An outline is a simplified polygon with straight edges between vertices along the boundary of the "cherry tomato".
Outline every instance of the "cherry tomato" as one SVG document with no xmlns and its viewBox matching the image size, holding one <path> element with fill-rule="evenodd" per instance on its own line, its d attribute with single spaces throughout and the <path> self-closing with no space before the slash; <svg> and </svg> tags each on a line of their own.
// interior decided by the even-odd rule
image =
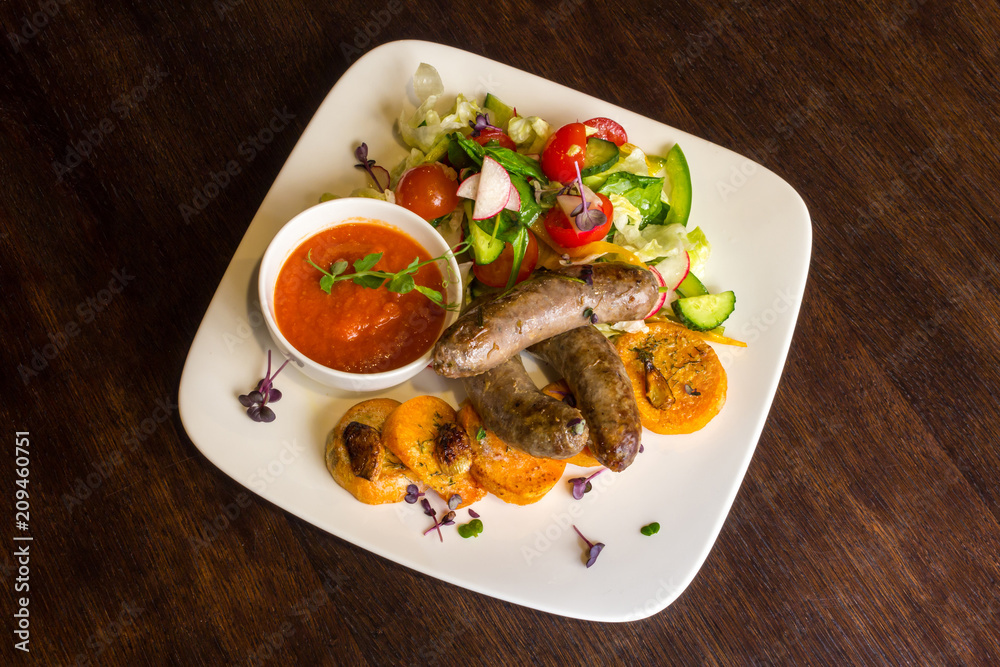
<svg viewBox="0 0 1000 667">
<path fill-rule="evenodd" d="M 593 128 L 597 130 L 596 134 L 592 135 L 604 140 L 610 141 L 619 146 L 627 142 L 627 134 L 623 127 L 615 121 L 604 117 L 597 117 L 584 122 L 584 125 Z"/>
<path fill-rule="evenodd" d="M 601 200 L 601 210 L 605 213 L 606 219 L 605 223 L 588 231 L 580 231 L 565 213 L 558 206 L 550 210 L 543 221 L 544 226 L 549 235 L 556 244 L 565 248 L 573 248 L 604 239 L 610 230 L 612 224 L 613 206 L 609 199 L 603 194 L 597 193 Z"/>
<path fill-rule="evenodd" d="M 489 264 L 479 265 L 473 264 L 473 272 L 476 278 L 485 284 L 492 287 L 505 287 L 511 273 L 513 261 L 513 246 L 507 242 L 502 252 L 496 260 Z M 537 264 L 538 256 L 538 244 L 533 234 L 529 230 L 527 247 L 515 282 L 521 282 L 529 276 Z"/>
<path fill-rule="evenodd" d="M 430 221 L 452 212 L 460 203 L 457 195 L 458 183 L 448 175 L 445 167 L 438 163 L 418 165 L 404 173 L 395 191 L 396 203 L 412 211 L 426 220 Z"/>
<path fill-rule="evenodd" d="M 584 163 L 586 139 L 586 129 L 583 123 L 576 122 L 563 126 L 549 138 L 541 155 L 541 168 L 545 175 L 551 180 L 562 182 L 568 182 L 576 178 L 576 165 L 582 169 Z"/>
<path fill-rule="evenodd" d="M 492 127 L 488 127 L 480 131 L 479 136 L 470 137 L 475 141 L 484 146 L 491 141 L 497 141 L 501 147 L 516 151 L 516 146 L 509 136 L 500 129 Z"/>
</svg>

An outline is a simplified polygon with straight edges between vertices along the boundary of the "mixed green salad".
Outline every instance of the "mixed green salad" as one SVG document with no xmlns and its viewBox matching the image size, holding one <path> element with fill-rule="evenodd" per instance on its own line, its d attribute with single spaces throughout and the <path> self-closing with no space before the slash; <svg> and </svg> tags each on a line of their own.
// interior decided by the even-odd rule
<svg viewBox="0 0 1000 667">
<path fill-rule="evenodd" d="M 721 326 L 736 307 L 733 291 L 710 294 L 702 280 L 712 247 L 700 227 L 688 228 L 692 198 L 690 171 L 682 149 L 676 143 L 663 157 L 649 154 L 628 141 L 626 130 L 616 120 L 600 117 L 556 127 L 538 116 L 525 116 L 489 92 L 481 102 L 459 92 L 444 114 L 437 110 L 445 105 L 443 81 L 434 67 L 421 63 L 413 76 L 413 88 L 420 106 L 403 110 L 397 120 L 399 136 L 409 149 L 409 155 L 389 170 L 369 158 L 365 143 L 356 149 L 357 167 L 367 172 L 369 184 L 349 194 L 386 200 L 408 208 L 430 222 L 449 242 L 469 247 L 471 277 L 466 282 L 469 295 L 508 288 L 531 275 L 536 268 L 601 261 L 624 261 L 649 268 L 658 276 L 662 297 L 649 317 L 677 320 L 692 330 L 708 332 L 724 343 Z M 642 321 L 605 326 L 605 333 L 643 328 Z"/>
</svg>

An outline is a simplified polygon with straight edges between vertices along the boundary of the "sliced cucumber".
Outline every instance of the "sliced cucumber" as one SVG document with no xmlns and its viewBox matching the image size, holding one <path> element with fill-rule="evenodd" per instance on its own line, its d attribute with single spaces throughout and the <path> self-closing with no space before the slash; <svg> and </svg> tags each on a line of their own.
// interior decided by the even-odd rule
<svg viewBox="0 0 1000 667">
<path fill-rule="evenodd" d="M 617 162 L 619 155 L 619 148 L 612 142 L 591 136 L 587 140 L 583 167 L 580 175 L 584 177 L 595 175 L 608 169 Z"/>
<path fill-rule="evenodd" d="M 699 296 L 708 294 L 708 291 L 704 285 L 693 272 L 688 271 L 687 275 L 678 285 L 675 289 L 679 296 L 684 297 L 688 297 Z"/>
<path fill-rule="evenodd" d="M 667 225 L 676 223 L 686 225 L 691 211 L 692 195 L 691 175 L 687 161 L 679 145 L 675 144 L 668 153 L 666 159 L 665 169 L 670 185 L 669 200 L 670 208 L 664 224 Z"/>
<path fill-rule="evenodd" d="M 721 325 L 731 314 L 734 310 L 736 300 L 734 292 L 728 291 L 718 294 L 709 294 L 681 298 L 672 303 L 672 309 L 685 326 L 695 331 L 708 331 Z"/>
<path fill-rule="evenodd" d="M 487 93 L 484 102 L 484 108 L 490 112 L 490 124 L 506 132 L 508 124 L 513 115 L 513 109 L 500 100 L 491 93 Z"/>
<path fill-rule="evenodd" d="M 439 161 L 447 154 L 451 140 L 446 134 L 438 140 L 427 152 L 424 157 L 424 163 L 431 163 Z"/>
<path fill-rule="evenodd" d="M 496 260 L 502 253 L 505 243 L 484 230 L 472 217 L 472 202 L 468 201 L 465 205 L 469 228 L 469 239 L 476 264 L 488 264 Z M 496 224 L 496 218 L 479 221 L 485 224 Z"/>
</svg>

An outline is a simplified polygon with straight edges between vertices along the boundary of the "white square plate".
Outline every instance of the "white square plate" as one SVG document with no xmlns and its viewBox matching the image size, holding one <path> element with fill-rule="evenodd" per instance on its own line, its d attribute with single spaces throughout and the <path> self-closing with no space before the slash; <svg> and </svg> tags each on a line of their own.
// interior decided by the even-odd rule
<svg viewBox="0 0 1000 667">
<path fill-rule="evenodd" d="M 416 41 L 401 41 L 380 46 L 359 59 L 334 86 L 303 133 L 253 219 L 222 280 L 192 344 L 181 379 L 178 403 L 183 424 L 195 445 L 226 474 L 287 511 L 359 547 L 444 581 L 515 603 L 566 616 L 599 621 L 626 621 L 650 616 L 668 606 L 693 579 L 715 541 L 744 476 L 770 408 L 788 350 L 805 284 L 811 249 L 811 224 L 803 201 L 785 181 L 746 158 L 671 127 L 502 64 L 446 46 Z M 461 539 L 451 526 L 440 543 L 419 505 L 365 506 L 334 483 L 324 465 L 324 438 L 349 406 L 373 394 L 346 394 L 322 387 L 289 367 L 274 382 L 285 396 L 273 406 L 278 418 L 272 424 L 252 423 L 237 399 L 264 375 L 267 349 L 274 349 L 256 299 L 257 268 L 267 244 L 285 222 L 317 201 L 323 192 L 347 193 L 366 182 L 354 165 L 353 149 L 364 140 L 373 159 L 390 168 L 407 153 L 391 129 L 404 103 L 413 106 L 411 76 L 421 61 L 434 65 L 441 74 L 447 94 L 483 94 L 489 90 L 527 115 L 539 115 L 554 125 L 599 116 L 615 118 L 627 129 L 631 141 L 652 154 L 662 154 L 680 142 L 690 164 L 694 195 L 690 227 L 701 226 L 713 245 L 706 283 L 711 291 L 734 289 L 739 300 L 726 332 L 751 344 L 745 349 L 716 346 L 729 377 L 728 402 L 718 417 L 698 434 L 668 437 L 644 432 L 645 452 L 622 474 L 606 472 L 594 479 L 594 490 L 576 502 L 563 482 L 538 503 L 524 507 L 509 505 L 491 496 L 476 505 L 486 529 L 477 539 Z M 419 394 L 437 394 L 457 407 L 464 395 L 460 384 L 425 370 L 410 382 L 381 394 L 403 401 Z M 571 528 L 574 523 L 589 539 L 607 544 L 593 568 L 585 568 L 584 545 Z M 662 526 L 659 534 L 645 538 L 638 529 L 654 520 Z M 526 358 L 530 372 L 540 381 L 544 373 Z M 564 479 L 579 476 L 583 470 L 568 466 Z"/>
</svg>

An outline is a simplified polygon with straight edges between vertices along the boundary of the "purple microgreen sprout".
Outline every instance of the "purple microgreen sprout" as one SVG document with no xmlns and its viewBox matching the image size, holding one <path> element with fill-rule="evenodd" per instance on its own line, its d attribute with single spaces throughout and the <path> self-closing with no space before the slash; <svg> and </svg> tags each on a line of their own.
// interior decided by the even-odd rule
<svg viewBox="0 0 1000 667">
<path fill-rule="evenodd" d="M 687 394 L 693 396 L 700 396 L 702 393 L 696 390 L 689 384 L 685 383 L 684 385 L 684 389 Z"/>
<path fill-rule="evenodd" d="M 368 146 L 363 142 L 355 151 L 355 156 L 358 162 L 355 167 L 366 171 L 374 183 L 377 189 L 381 192 L 389 188 L 390 180 L 390 176 L 388 170 L 380 166 L 376 166 L 375 160 L 368 158 Z"/>
<path fill-rule="evenodd" d="M 499 130 L 500 129 L 490 124 L 488 114 L 483 114 L 481 113 L 476 116 L 476 121 L 469 121 L 469 125 L 473 128 L 472 137 L 478 137 L 482 131 L 488 128 Z"/>
<path fill-rule="evenodd" d="M 420 502 L 425 514 L 431 517 L 436 517 L 436 511 L 432 507 L 428 499 L 424 498 Z"/>
<path fill-rule="evenodd" d="M 580 531 L 574 524 L 573 527 L 579 536 L 587 545 L 589 549 L 588 555 L 588 559 L 586 563 L 587 568 L 591 567 L 595 562 L 605 545 L 602 543 L 591 543 Z"/>
<path fill-rule="evenodd" d="M 266 375 L 257 384 L 255 389 L 248 393 L 238 397 L 239 402 L 247 409 L 247 414 L 253 421 L 269 423 L 274 421 L 276 417 L 275 412 L 266 404 L 279 401 L 283 394 L 277 389 L 273 387 L 273 380 L 290 361 L 286 360 L 272 375 L 271 370 L 272 366 L 271 351 L 268 349 L 268 365 Z"/>
<path fill-rule="evenodd" d="M 403 500 L 409 504 L 415 504 L 419 498 L 423 497 L 425 494 L 419 491 L 419 488 L 414 484 L 410 484 L 407 488 L 407 492 Z"/>
<path fill-rule="evenodd" d="M 437 530 L 441 542 L 443 542 L 443 536 L 440 530 L 440 526 L 447 526 L 455 524 L 454 519 L 456 515 L 454 511 L 449 511 L 441 517 L 440 521 L 436 521 L 434 525 L 424 531 L 423 535 L 427 535 L 432 530 Z"/>
<path fill-rule="evenodd" d="M 593 265 L 589 264 L 585 264 L 580 267 L 580 271 L 579 278 L 589 286 L 593 286 Z"/>
<path fill-rule="evenodd" d="M 447 503 L 449 509 L 452 510 L 456 509 L 462 502 L 461 496 L 458 494 L 453 494 L 448 498 Z"/>
<path fill-rule="evenodd" d="M 640 443 L 638 451 L 639 453 L 643 453 L 644 451 L 644 445 L 641 443 Z"/>
<path fill-rule="evenodd" d="M 480 518 L 480 516 L 474 509 L 470 508 L 469 507 L 468 512 L 470 517 L 473 518 Z"/>
<path fill-rule="evenodd" d="M 598 317 L 592 308 L 586 308 L 583 313 L 584 318 L 588 320 L 593 324 L 597 324 L 599 320 Z"/>
<path fill-rule="evenodd" d="M 581 200 L 581 205 L 575 208 L 571 214 L 574 218 L 574 223 L 579 231 L 590 231 L 606 223 L 608 218 L 600 208 L 590 208 L 587 201 L 580 171 L 579 164 L 574 164 L 577 175 L 576 183 Z"/>
<path fill-rule="evenodd" d="M 586 428 L 586 424 L 584 420 L 580 418 L 575 418 L 570 420 L 567 424 L 567 428 L 575 435 L 579 435 L 583 434 Z"/>
<path fill-rule="evenodd" d="M 591 480 L 595 477 L 603 472 L 607 468 L 602 468 L 586 478 L 581 477 L 568 480 L 573 487 L 572 492 L 574 499 L 578 500 L 582 499 L 584 495 L 592 490 L 592 485 Z"/>
</svg>

